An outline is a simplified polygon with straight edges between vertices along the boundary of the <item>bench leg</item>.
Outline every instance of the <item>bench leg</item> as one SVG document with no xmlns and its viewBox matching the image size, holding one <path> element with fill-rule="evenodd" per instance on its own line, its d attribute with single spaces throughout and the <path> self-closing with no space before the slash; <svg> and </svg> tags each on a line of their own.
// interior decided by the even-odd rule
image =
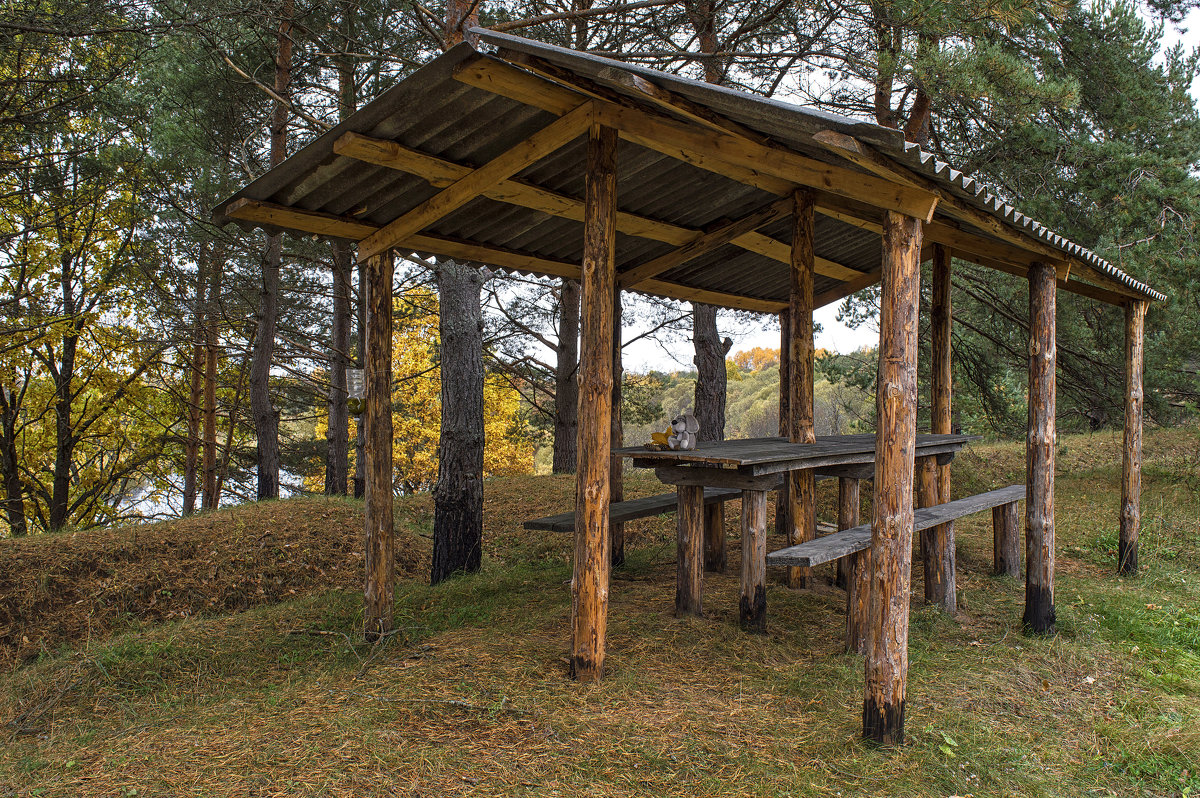
<svg viewBox="0 0 1200 798">
<path fill-rule="evenodd" d="M 870 590 L 870 565 L 871 550 L 868 548 L 842 558 L 848 562 L 847 587 L 847 607 L 846 611 L 847 621 L 845 646 L 847 653 L 866 654 L 866 648 Z"/>
<path fill-rule="evenodd" d="M 998 575 L 1005 574 L 1016 578 L 1020 578 L 1021 561 L 1017 502 L 993 507 L 994 547 L 994 573 Z"/>
<path fill-rule="evenodd" d="M 695 615 L 702 615 L 703 570 L 702 565 L 703 543 L 703 523 L 704 503 L 703 486 L 678 485 L 678 498 L 677 525 L 678 530 L 676 616 Z"/>
<path fill-rule="evenodd" d="M 839 496 L 838 523 L 837 527 L 839 531 L 858 526 L 860 522 L 860 479 L 839 477 Z M 849 556 L 837 559 L 837 568 L 835 580 L 835 585 L 848 590 L 850 565 Z"/>
<path fill-rule="evenodd" d="M 766 633 L 765 565 L 766 551 L 766 491 L 744 490 L 742 494 L 741 529 L 742 563 L 741 568 L 741 592 L 739 606 L 739 619 L 742 628 L 748 631 Z"/>
<path fill-rule="evenodd" d="M 705 541 L 704 564 L 705 570 L 709 572 L 726 573 L 727 563 L 724 502 L 715 502 L 705 506 Z"/>
<path fill-rule="evenodd" d="M 954 612 L 956 608 L 956 582 L 953 526 L 950 522 L 924 530 L 921 535 L 921 546 L 924 570 L 924 595 L 926 603 L 935 605 L 947 612 Z M 935 458 L 929 457 L 918 460 L 916 468 L 918 503 L 920 507 L 931 507 L 941 503 L 938 473 Z"/>
</svg>

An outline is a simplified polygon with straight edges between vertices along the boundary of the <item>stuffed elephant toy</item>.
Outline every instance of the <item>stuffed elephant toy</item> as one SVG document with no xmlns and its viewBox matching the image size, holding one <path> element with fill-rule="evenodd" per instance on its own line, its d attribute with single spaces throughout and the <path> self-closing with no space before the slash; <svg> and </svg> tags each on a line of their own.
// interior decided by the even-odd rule
<svg viewBox="0 0 1200 798">
<path fill-rule="evenodd" d="M 671 431 L 668 437 L 668 444 L 671 449 L 678 450 L 692 450 L 696 448 L 698 441 L 699 422 L 692 413 L 685 413 L 671 420 Z"/>
</svg>

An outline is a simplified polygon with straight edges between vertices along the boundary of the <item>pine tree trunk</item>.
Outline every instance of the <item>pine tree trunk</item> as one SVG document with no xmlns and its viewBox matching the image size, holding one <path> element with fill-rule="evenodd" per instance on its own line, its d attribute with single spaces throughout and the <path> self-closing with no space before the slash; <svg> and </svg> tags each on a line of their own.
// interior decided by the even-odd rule
<svg viewBox="0 0 1200 798">
<path fill-rule="evenodd" d="M 23 391 L 17 391 L 15 385 L 11 386 L 5 385 L 0 392 L 0 474 L 4 482 L 4 508 L 10 537 L 22 537 L 27 534 L 28 528 L 23 502 L 24 496 L 19 470 L 19 461 L 16 443 L 16 432 L 19 404 Z"/>
<path fill-rule="evenodd" d="M 259 307 L 250 378 L 251 405 L 257 441 L 258 462 L 257 467 L 257 499 L 277 498 L 279 494 L 280 455 L 278 433 L 279 417 L 270 397 L 269 378 L 273 360 L 278 310 L 278 300 L 282 254 L 282 236 L 268 236 L 268 246 L 263 268 Z M 286 98 L 290 90 L 292 61 L 291 21 L 293 10 L 293 0 L 284 0 L 280 14 L 274 88 L 279 96 Z M 276 166 L 286 158 L 288 107 L 278 101 L 274 107 L 270 132 L 271 166 Z"/>
<path fill-rule="evenodd" d="M 63 528 L 68 520 L 70 479 L 75 440 L 71 424 L 71 414 L 73 394 L 73 378 L 78 340 L 78 327 L 73 324 L 63 339 L 61 360 L 53 376 L 55 388 L 55 459 L 52 491 L 49 509 L 49 528 L 52 533 Z M 77 324 L 74 292 L 69 271 L 69 265 L 64 263 L 60 282 L 63 304 L 63 316 Z"/>
<path fill-rule="evenodd" d="M 579 390 L 578 379 L 578 365 L 580 288 L 578 283 L 564 278 L 560 290 L 557 358 L 555 380 L 555 419 L 552 473 L 574 473 L 577 467 L 578 403 Z"/>
<path fill-rule="evenodd" d="M 483 406 L 482 318 L 480 292 L 483 280 L 480 270 L 473 265 L 444 259 L 437 268 L 439 296 L 439 326 L 441 341 L 441 435 L 439 449 L 439 474 L 435 492 L 434 538 L 431 583 L 436 584 L 458 571 L 477 572 L 481 562 L 484 439 Z"/>
<path fill-rule="evenodd" d="M 187 361 L 188 398 L 182 515 L 189 516 L 194 513 L 198 491 L 198 473 L 200 454 L 200 434 L 203 394 L 203 366 L 205 358 L 204 337 L 206 326 L 206 315 L 205 292 L 207 287 L 208 243 L 202 245 L 197 267 L 196 283 L 193 301 L 193 321 L 190 352 Z"/>
<path fill-rule="evenodd" d="M 693 308 L 695 364 L 698 372 L 694 395 L 694 414 L 699 424 L 699 439 L 714 441 L 724 440 L 727 374 L 725 364 L 725 357 L 732 343 L 730 339 L 720 340 L 716 322 L 716 307 L 694 303 Z"/>
<path fill-rule="evenodd" d="M 365 304 L 366 290 L 365 276 L 363 264 L 358 263 L 359 284 L 355 299 L 356 305 L 356 320 L 358 332 L 357 348 L 357 362 L 360 368 L 364 366 L 366 353 L 365 349 L 366 331 L 366 308 Z M 355 460 L 355 466 L 353 494 L 354 498 L 361 499 L 365 497 L 365 451 L 366 431 L 361 416 L 356 423 Z"/>
<path fill-rule="evenodd" d="M 205 360 L 203 398 L 203 458 L 202 509 L 216 509 L 219 502 L 218 492 L 216 430 L 216 381 L 218 350 L 218 340 L 217 313 L 222 282 L 222 262 L 224 254 L 222 250 L 214 254 L 210 272 L 210 283 L 207 302 L 205 330 Z"/>
</svg>

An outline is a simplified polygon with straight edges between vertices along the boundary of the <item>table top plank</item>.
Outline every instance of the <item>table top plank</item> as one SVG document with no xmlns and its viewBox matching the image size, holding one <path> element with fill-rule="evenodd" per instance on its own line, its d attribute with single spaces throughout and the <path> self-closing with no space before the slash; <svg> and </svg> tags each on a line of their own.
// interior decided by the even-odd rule
<svg viewBox="0 0 1200 798">
<path fill-rule="evenodd" d="M 635 464 L 673 465 L 694 464 L 712 466 L 730 466 L 760 474 L 793 469 L 810 463 L 828 466 L 867 462 L 874 460 L 875 435 L 870 433 L 840 436 L 821 436 L 812 444 L 793 443 L 781 437 L 730 440 L 717 442 L 701 442 L 695 450 L 651 450 L 644 446 L 626 447 L 614 450 L 614 454 L 635 459 Z M 917 436 L 916 446 L 918 457 L 955 451 L 978 436 L 946 434 L 923 434 Z"/>
</svg>

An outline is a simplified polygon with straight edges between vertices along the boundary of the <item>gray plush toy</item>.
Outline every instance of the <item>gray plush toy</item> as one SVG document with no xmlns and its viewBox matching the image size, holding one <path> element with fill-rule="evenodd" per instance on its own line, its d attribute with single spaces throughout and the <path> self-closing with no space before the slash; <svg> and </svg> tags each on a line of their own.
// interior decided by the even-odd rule
<svg viewBox="0 0 1200 798">
<path fill-rule="evenodd" d="M 678 450 L 694 450 L 698 442 L 699 423 L 692 413 L 687 412 L 671 420 L 671 433 L 668 437 L 668 444 L 671 449 Z"/>
</svg>

